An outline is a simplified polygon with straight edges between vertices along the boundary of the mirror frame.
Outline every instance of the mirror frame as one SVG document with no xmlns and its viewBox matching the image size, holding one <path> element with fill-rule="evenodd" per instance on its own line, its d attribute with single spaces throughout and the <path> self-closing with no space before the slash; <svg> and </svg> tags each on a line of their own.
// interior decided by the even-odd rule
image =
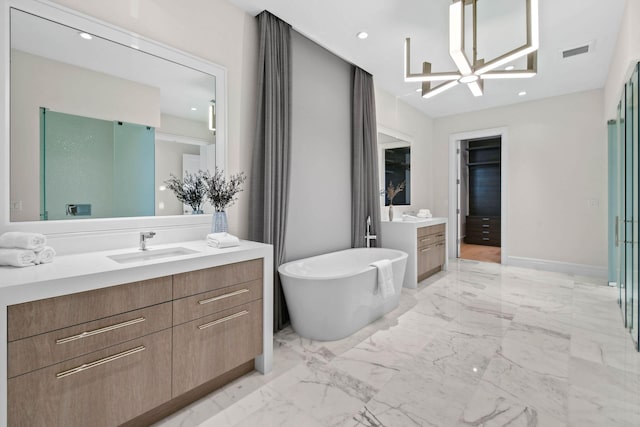
<svg viewBox="0 0 640 427">
<path fill-rule="evenodd" d="M 397 143 L 381 144 L 378 140 L 377 144 L 378 154 L 378 183 L 381 191 L 385 191 L 385 182 L 384 175 L 385 167 L 384 150 L 387 148 L 396 148 L 409 146 L 409 148 L 413 151 L 414 138 L 407 134 L 379 125 L 377 127 L 377 134 L 382 133 L 403 141 L 402 143 Z M 385 208 L 385 196 L 381 194 L 380 199 L 381 210 Z M 413 168 L 410 169 L 410 179 L 413 183 Z M 401 206 L 405 208 L 411 207 L 413 202 L 407 205 L 393 205 L 396 206 Z"/>
<path fill-rule="evenodd" d="M 0 174 L 2 180 L 0 184 L 0 232 L 28 230 L 45 234 L 57 234 L 76 233 L 85 234 L 108 231 L 137 230 L 144 228 L 168 228 L 211 225 L 211 215 L 183 215 L 59 220 L 53 221 L 38 221 L 10 222 L 10 51 L 10 8 L 16 8 L 71 27 L 82 29 L 103 38 L 128 46 L 133 38 L 138 43 L 139 50 L 159 57 L 216 76 L 216 82 L 216 166 L 224 170 L 226 166 L 227 120 L 227 101 L 226 68 L 217 64 L 147 38 L 63 6 L 44 0 L 2 0 L 2 5 L 0 12 L 0 48 L 2 53 L 0 75 L 2 101 L 0 105 Z"/>
</svg>

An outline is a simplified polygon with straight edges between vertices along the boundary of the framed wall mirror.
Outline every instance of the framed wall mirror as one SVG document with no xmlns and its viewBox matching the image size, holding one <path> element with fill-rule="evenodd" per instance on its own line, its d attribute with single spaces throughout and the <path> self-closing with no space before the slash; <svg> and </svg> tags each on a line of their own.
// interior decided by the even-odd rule
<svg viewBox="0 0 640 427">
<path fill-rule="evenodd" d="M 1 112 L 3 181 L 2 198 L 2 223 L 7 226 L 28 222 L 30 230 L 38 229 L 43 232 L 85 231 L 137 227 L 141 224 L 178 225 L 210 222 L 210 218 L 185 218 L 183 206 L 163 184 L 170 174 L 181 176 L 186 171 L 225 169 L 226 137 L 226 69 L 220 66 L 46 1 L 34 0 L 2 0 L 2 61 L 3 103 Z"/>
<path fill-rule="evenodd" d="M 406 206 L 411 205 L 411 138 L 399 132 L 384 128 L 378 126 L 378 132 L 377 137 L 378 141 L 379 175 L 382 202 L 381 206 L 389 206 L 390 202 L 386 190 L 390 184 L 394 186 L 404 183 L 404 189 L 394 196 L 393 201 L 393 205 L 400 206 Z"/>
</svg>

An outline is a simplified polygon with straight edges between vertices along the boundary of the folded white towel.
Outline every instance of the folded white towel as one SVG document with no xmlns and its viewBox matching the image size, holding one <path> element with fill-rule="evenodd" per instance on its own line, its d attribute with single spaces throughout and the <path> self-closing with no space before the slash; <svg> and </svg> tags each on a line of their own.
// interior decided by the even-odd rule
<svg viewBox="0 0 640 427">
<path fill-rule="evenodd" d="M 34 265 L 36 258 L 36 254 L 32 250 L 24 249 L 0 249 L 0 265 L 5 266 L 23 267 L 30 266 Z"/>
<path fill-rule="evenodd" d="M 378 292 L 385 298 L 392 296 L 395 292 L 393 278 L 392 262 L 388 259 L 385 259 L 373 262 L 372 261 L 371 265 L 377 268 L 377 276 Z"/>
<path fill-rule="evenodd" d="M 46 238 L 44 235 L 37 233 L 15 232 L 6 232 L 0 236 L 0 248 L 14 248 L 36 250 L 42 249 L 46 243 Z"/>
<path fill-rule="evenodd" d="M 46 246 L 40 250 L 35 252 L 36 256 L 34 263 L 37 264 L 51 263 L 53 260 L 56 254 L 55 250 L 52 247 Z"/>
<path fill-rule="evenodd" d="M 220 248 L 224 248 L 238 246 L 240 243 L 239 239 L 235 236 L 225 232 L 219 233 L 212 233 L 207 235 L 207 241 L 208 245 L 213 247 Z"/>
</svg>

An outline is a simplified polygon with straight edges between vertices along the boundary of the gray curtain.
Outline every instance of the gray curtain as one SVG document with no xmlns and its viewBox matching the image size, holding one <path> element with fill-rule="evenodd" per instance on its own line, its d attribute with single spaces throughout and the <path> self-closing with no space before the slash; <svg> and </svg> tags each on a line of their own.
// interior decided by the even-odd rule
<svg viewBox="0 0 640 427">
<path fill-rule="evenodd" d="M 249 236 L 251 240 L 272 244 L 274 248 L 274 310 L 273 326 L 275 332 L 281 329 L 290 321 L 277 269 L 285 261 L 285 252 L 284 248 L 289 190 L 290 148 L 290 134 L 291 77 L 290 54 L 291 38 L 289 25 L 265 10 L 258 16 L 259 32 L 258 89 L 257 96 L 258 108 L 256 134 L 254 144 L 250 188 L 250 203 Z"/>
<path fill-rule="evenodd" d="M 378 179 L 377 130 L 373 79 L 371 75 L 358 67 L 354 67 L 352 117 L 352 210 L 351 226 L 352 232 L 352 247 L 366 247 L 365 237 L 367 216 L 372 218 L 371 233 L 377 235 L 377 241 L 372 241 L 372 246 L 381 247 L 380 224 L 381 219 L 380 208 L 380 191 Z"/>
</svg>

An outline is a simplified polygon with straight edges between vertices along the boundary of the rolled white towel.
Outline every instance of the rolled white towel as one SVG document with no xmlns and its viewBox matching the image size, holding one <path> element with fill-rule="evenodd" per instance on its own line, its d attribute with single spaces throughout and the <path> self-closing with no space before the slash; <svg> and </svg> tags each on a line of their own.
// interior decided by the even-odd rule
<svg viewBox="0 0 640 427">
<path fill-rule="evenodd" d="M 219 233 L 212 233 L 207 235 L 207 241 L 208 245 L 213 247 L 220 248 L 224 248 L 238 246 L 240 243 L 239 239 L 235 236 L 225 232 Z"/>
<path fill-rule="evenodd" d="M 0 236 L 0 248 L 14 248 L 36 250 L 42 249 L 46 244 L 47 239 L 43 234 L 22 232 L 6 232 Z"/>
<path fill-rule="evenodd" d="M 0 249 L 0 265 L 5 266 L 23 267 L 30 266 L 34 265 L 36 258 L 36 254 L 32 250 L 24 249 Z"/>
<path fill-rule="evenodd" d="M 52 247 L 46 246 L 40 250 L 35 252 L 36 256 L 34 263 L 37 264 L 51 263 L 53 260 L 56 254 L 55 250 Z"/>
</svg>

